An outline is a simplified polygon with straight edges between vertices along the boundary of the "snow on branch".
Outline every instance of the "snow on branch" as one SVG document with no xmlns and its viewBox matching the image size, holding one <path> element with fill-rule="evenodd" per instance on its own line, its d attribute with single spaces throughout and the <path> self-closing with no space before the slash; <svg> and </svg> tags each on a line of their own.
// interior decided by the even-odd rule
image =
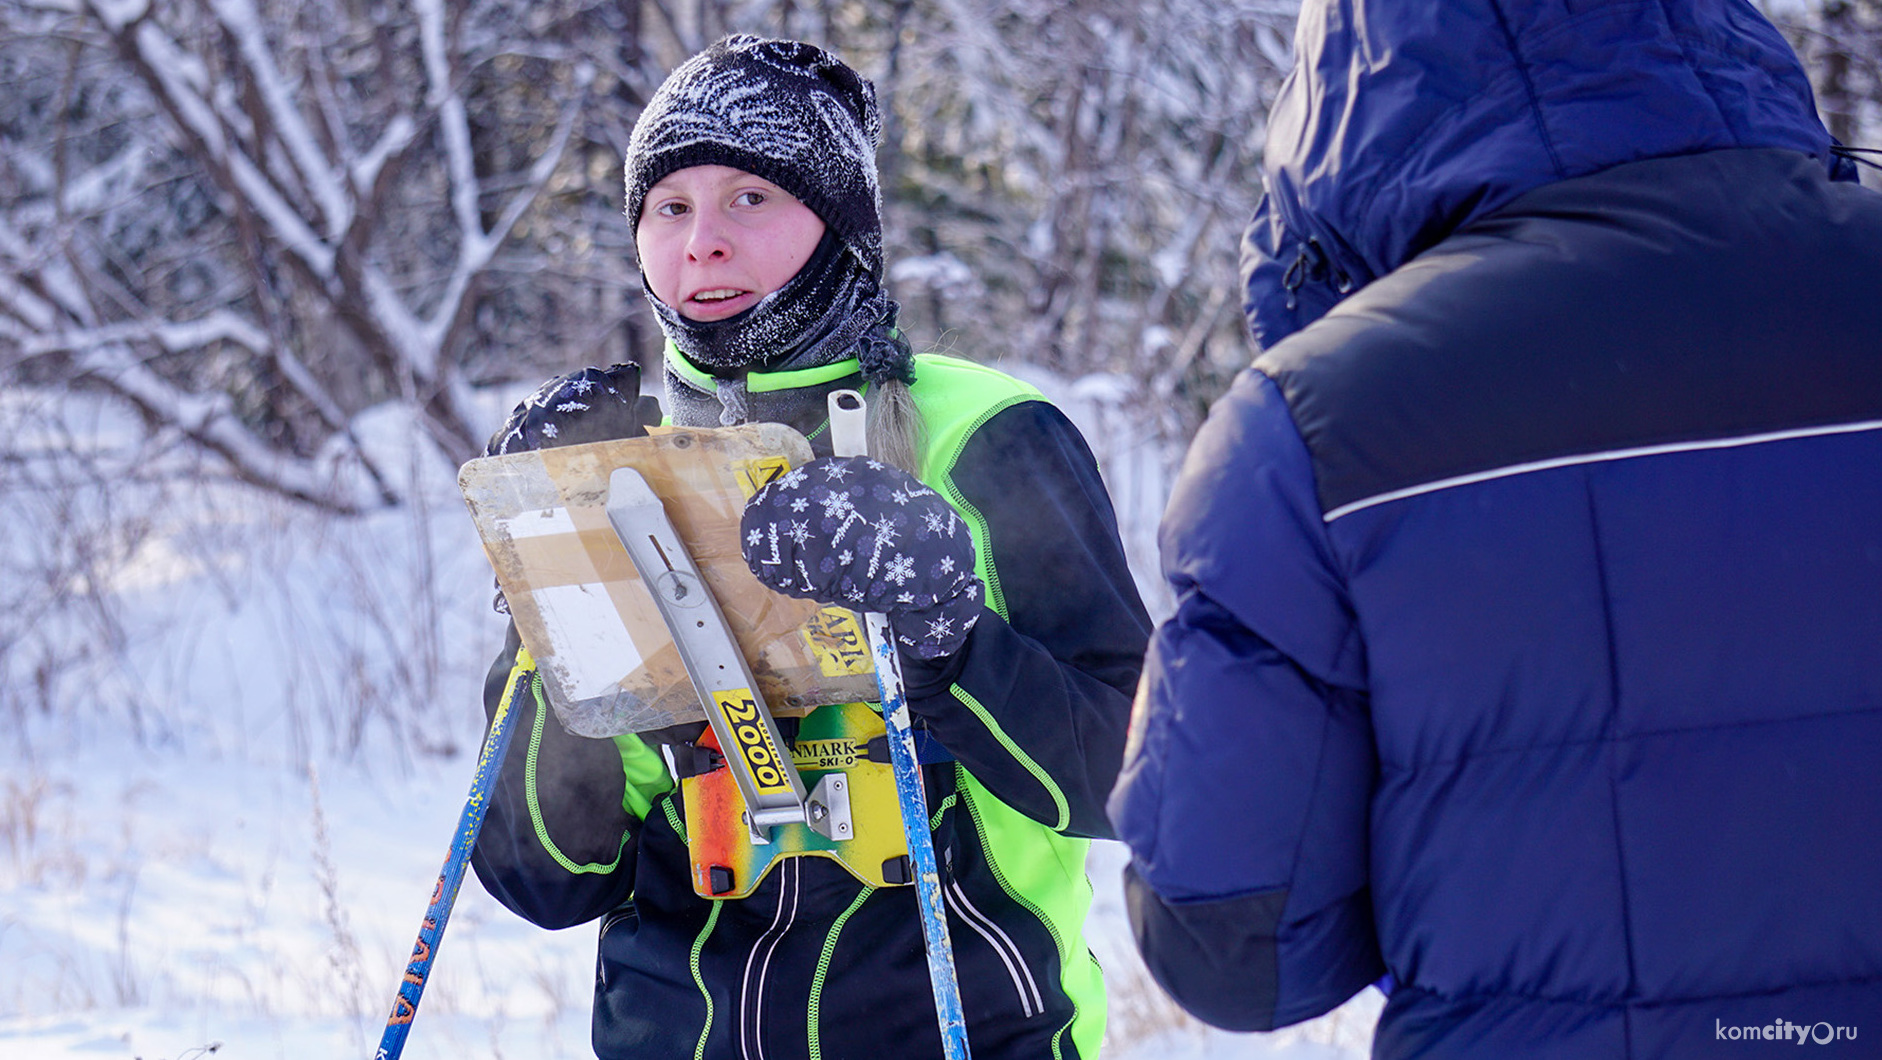
<svg viewBox="0 0 1882 1060">
<path fill-rule="evenodd" d="M 537 200 L 558 165 L 574 127 L 579 110 L 579 100 L 572 99 L 565 106 L 550 145 L 531 167 L 522 186 L 503 207 L 492 229 L 487 234 L 479 227 L 473 232 L 464 233 L 456 268 L 438 308 L 424 329 L 429 341 L 423 348 L 442 349 L 449 345 L 449 330 L 460 315 L 458 311 L 474 277 L 483 271 L 520 219 Z"/>
<path fill-rule="evenodd" d="M 297 106 L 264 37 L 256 11 L 249 0 L 216 0 L 213 8 L 222 25 L 239 44 L 241 54 L 258 89 L 277 136 L 281 140 L 312 197 L 325 215 L 327 232 L 336 233 L 345 229 L 350 220 L 351 204 L 343 186 Z"/>
<path fill-rule="evenodd" d="M 373 145 L 354 165 L 350 174 L 355 196 L 361 196 L 375 184 L 382 169 L 389 158 L 407 149 L 417 137 L 419 126 L 408 116 L 402 113 L 394 116 Z"/>
<path fill-rule="evenodd" d="M 153 419 L 180 417 L 178 427 L 254 479 L 306 498 L 319 491 L 263 469 L 299 465 L 262 456 L 340 449 L 378 476 L 352 437 L 351 419 L 378 401 L 408 402 L 449 457 L 463 459 L 480 452 L 484 413 L 467 402 L 464 361 L 504 363 L 492 336 L 529 343 L 538 364 L 558 354 L 526 315 L 541 312 L 561 330 L 556 340 L 594 346 L 594 320 L 621 321 L 633 273 L 581 231 L 589 204 L 529 227 L 550 188 L 570 188 L 592 169 L 569 145 L 629 125 L 631 94 L 593 92 L 594 70 L 622 68 L 623 43 L 601 32 L 618 14 L 583 4 L 544 7 L 526 0 L 420 0 L 369 11 L 338 0 L 202 0 L 181 4 L 107 0 L 38 1 L 33 27 L 0 24 L 0 45 L 26 61 L 17 84 L 61 87 L 0 105 L 0 130 L 26 129 L 21 149 L 0 160 L 0 182 L 17 173 L 25 193 L 0 205 L 0 373 L 59 358 L 128 392 Z M 242 420 L 198 412 L 222 408 L 222 394 L 241 395 Z M 543 268 L 572 243 L 581 249 L 565 270 Z"/>
<path fill-rule="evenodd" d="M 22 345 L 37 333 L 57 326 L 58 314 L 54 306 L 9 275 L 0 272 L 0 310 L 19 322 L 10 334 Z"/>
<path fill-rule="evenodd" d="M 108 344 L 91 349 L 76 361 L 77 369 L 132 402 L 152 420 L 180 429 L 186 436 L 225 459 L 233 472 L 245 481 L 336 512 L 354 515 L 372 504 L 344 492 L 331 473 L 309 460 L 294 457 L 260 441 L 235 415 L 228 395 L 191 393 L 180 390 L 149 369 L 123 344 Z"/>
<path fill-rule="evenodd" d="M 196 83 L 207 77 L 202 64 L 147 18 L 133 24 L 119 27 L 119 46 L 134 56 L 137 66 L 173 115 L 180 130 L 187 134 L 213 170 L 223 173 L 232 186 L 228 189 L 271 230 L 271 234 L 298 257 L 318 277 L 331 275 L 335 254 L 253 159 L 228 137 L 226 128 L 242 119 L 222 114 Z M 91 0 L 96 11 L 100 0 Z"/>
<path fill-rule="evenodd" d="M 248 322 L 229 312 L 216 312 L 206 317 L 187 322 L 135 321 L 87 329 L 61 330 L 34 335 L 22 343 L 22 352 L 29 356 L 58 352 L 79 353 L 140 341 L 152 343 L 168 352 L 183 352 L 221 341 L 232 341 L 256 353 L 268 353 L 273 346 L 267 335 Z"/>
<path fill-rule="evenodd" d="M 426 103 L 439 117 L 449 168 L 451 201 L 463 240 L 474 243 L 485 239 L 478 210 L 479 186 L 472 155 L 470 129 L 463 98 L 453 81 L 452 69 L 446 51 L 445 14 L 441 0 L 414 0 L 414 8 L 418 14 L 426 80 Z"/>
</svg>

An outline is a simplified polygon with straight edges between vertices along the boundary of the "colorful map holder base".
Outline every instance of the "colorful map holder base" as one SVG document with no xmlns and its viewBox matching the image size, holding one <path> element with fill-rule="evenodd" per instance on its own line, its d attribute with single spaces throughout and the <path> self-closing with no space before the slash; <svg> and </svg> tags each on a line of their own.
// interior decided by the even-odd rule
<svg viewBox="0 0 1882 1060">
<path fill-rule="evenodd" d="M 900 817 L 891 765 L 869 759 L 868 743 L 886 733 L 882 719 L 865 703 L 825 706 L 802 718 L 792 757 L 806 787 L 813 788 L 831 773 L 847 777 L 853 839 L 835 840 L 800 822 L 770 826 L 768 842 L 756 843 L 744 819 L 745 806 L 730 770 L 723 767 L 681 780 L 695 893 L 706 898 L 746 898 L 780 860 L 797 855 L 833 858 L 860 880 L 877 888 L 909 883 L 906 839 Z M 718 751 L 718 742 L 709 729 L 698 743 Z"/>
</svg>

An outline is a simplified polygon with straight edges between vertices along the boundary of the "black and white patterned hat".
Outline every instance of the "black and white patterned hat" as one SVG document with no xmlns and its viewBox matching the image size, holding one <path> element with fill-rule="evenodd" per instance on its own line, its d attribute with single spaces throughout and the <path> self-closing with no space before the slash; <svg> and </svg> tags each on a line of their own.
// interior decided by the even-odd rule
<svg viewBox="0 0 1882 1060">
<path fill-rule="evenodd" d="M 728 36 L 675 69 L 644 108 L 633 132 L 625 162 L 626 216 L 637 226 L 648 189 L 670 173 L 695 165 L 720 164 L 755 174 L 781 187 L 816 212 L 874 278 L 882 275 L 881 203 L 875 155 L 882 125 L 873 85 L 826 51 L 803 42 L 737 35 Z"/>
</svg>

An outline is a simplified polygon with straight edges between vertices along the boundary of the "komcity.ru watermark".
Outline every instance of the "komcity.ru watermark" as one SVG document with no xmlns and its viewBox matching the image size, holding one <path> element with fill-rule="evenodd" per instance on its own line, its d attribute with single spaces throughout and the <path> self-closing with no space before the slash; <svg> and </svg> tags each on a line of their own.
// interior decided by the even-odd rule
<svg viewBox="0 0 1882 1060">
<path fill-rule="evenodd" d="M 1765 1025 L 1743 1026 L 1728 1026 L 1715 1019 L 1715 1038 L 1719 1040 L 1735 1040 L 1793 1041 L 1799 1045 L 1810 1043 L 1825 1045 L 1840 1041 L 1856 1040 L 1858 1027 L 1833 1026 L 1828 1021 L 1811 1024 L 1796 1024 L 1783 1019 Z"/>
</svg>

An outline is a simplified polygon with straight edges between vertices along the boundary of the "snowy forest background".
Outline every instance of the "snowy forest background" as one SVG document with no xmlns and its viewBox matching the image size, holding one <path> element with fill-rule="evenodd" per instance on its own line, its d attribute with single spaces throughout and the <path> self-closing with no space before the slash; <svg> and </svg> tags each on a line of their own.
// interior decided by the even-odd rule
<svg viewBox="0 0 1882 1060">
<path fill-rule="evenodd" d="M 892 286 L 913 336 L 1034 379 L 1068 408 L 1100 453 L 1151 608 L 1168 606 L 1154 580 L 1154 529 L 1171 469 L 1208 405 L 1252 354 L 1238 319 L 1236 242 L 1256 199 L 1265 108 L 1290 61 L 1295 0 L 295 0 L 0 0 L 0 1058 L 368 1055 L 382 1021 L 466 788 L 482 725 L 476 690 L 502 625 L 453 477 L 515 400 L 543 378 L 584 364 L 659 360 L 620 211 L 620 158 L 638 108 L 672 65 L 729 30 L 804 37 L 834 48 L 876 81 L 888 118 L 883 167 Z M 592 931 L 540 933 L 467 885 L 407 1052 L 413 1057 L 585 1056 Z M 1163 998 L 1134 961 L 1115 891 L 1121 851 L 1100 845 L 1096 944 L 1113 980 L 1112 1057 L 1356 1057 L 1364 1054 L 1377 995 L 1275 1036 L 1208 1033 Z M 1771 9 L 1812 70 L 1826 122 L 1845 143 L 1882 146 L 1882 0 L 1787 0 Z"/>
</svg>

